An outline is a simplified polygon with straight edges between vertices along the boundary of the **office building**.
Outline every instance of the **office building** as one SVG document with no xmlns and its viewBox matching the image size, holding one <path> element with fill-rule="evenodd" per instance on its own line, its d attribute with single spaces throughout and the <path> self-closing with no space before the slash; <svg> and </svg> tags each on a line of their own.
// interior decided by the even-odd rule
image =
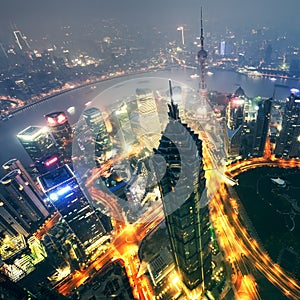
<svg viewBox="0 0 300 300">
<path fill-rule="evenodd" d="M 93 248 L 101 236 L 105 234 L 104 228 L 95 212 L 84 195 L 79 186 L 74 174 L 68 165 L 63 165 L 63 166 L 48 172 L 38 177 L 38 180 L 45 194 L 61 215 L 83 247 L 87 253 L 92 248 Z"/>
<path fill-rule="evenodd" d="M 209 221 L 209 210 L 207 204 L 199 202 L 205 198 L 205 189 L 206 181 L 203 167 L 202 154 L 202 142 L 194 132 L 185 124 L 181 122 L 177 105 L 171 100 L 169 107 L 169 121 L 163 134 L 158 149 L 154 152 L 165 159 L 158 160 L 155 166 L 156 172 L 160 178 L 162 171 L 164 175 L 159 183 L 166 223 L 173 253 L 175 265 L 181 276 L 184 283 L 188 289 L 192 290 L 198 287 L 204 289 L 208 288 L 211 278 L 212 271 L 211 266 L 211 261 Z"/>
<path fill-rule="evenodd" d="M 71 161 L 72 151 L 72 146 L 73 136 L 72 129 L 68 121 L 68 119 L 65 113 L 63 112 L 53 112 L 46 115 L 45 116 L 49 130 L 54 138 L 55 139 L 56 145 L 59 151 L 61 160 L 66 162 L 70 162 Z"/>
<path fill-rule="evenodd" d="M 290 158 L 300 157 L 300 91 L 297 89 L 291 89 L 291 95 L 287 98 L 284 110 L 283 118 L 282 123 L 282 129 L 276 142 L 275 150 L 275 154 L 277 157 Z"/>
<path fill-rule="evenodd" d="M 43 162 L 50 157 L 58 154 L 58 150 L 55 144 L 55 141 L 52 135 L 46 127 L 36 126 L 30 126 L 25 129 L 17 134 L 18 139 L 36 166 L 39 171 L 43 173 L 45 171 L 43 166 Z"/>
</svg>

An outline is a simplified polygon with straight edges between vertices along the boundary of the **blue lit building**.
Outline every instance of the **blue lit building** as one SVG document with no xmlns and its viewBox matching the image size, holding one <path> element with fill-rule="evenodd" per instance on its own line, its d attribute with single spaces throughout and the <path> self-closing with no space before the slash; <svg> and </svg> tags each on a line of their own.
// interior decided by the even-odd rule
<svg viewBox="0 0 300 300">
<path fill-rule="evenodd" d="M 93 249 L 99 240 L 99 238 L 105 234 L 105 230 L 99 218 L 90 204 L 82 192 L 72 171 L 68 165 L 64 165 L 38 177 L 38 180 L 45 194 L 59 212 L 81 244 L 86 253 Z"/>
</svg>

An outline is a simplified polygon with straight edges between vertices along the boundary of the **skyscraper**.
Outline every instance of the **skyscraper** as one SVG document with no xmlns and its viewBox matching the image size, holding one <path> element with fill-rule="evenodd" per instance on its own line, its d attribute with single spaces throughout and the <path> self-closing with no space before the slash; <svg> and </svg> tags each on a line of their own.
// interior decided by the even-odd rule
<svg viewBox="0 0 300 300">
<path fill-rule="evenodd" d="M 267 138 L 269 130 L 269 126 L 271 110 L 272 106 L 272 99 L 265 99 L 267 100 L 263 100 L 258 103 L 258 110 L 256 123 L 255 128 L 253 144 L 253 150 L 252 155 L 256 157 L 259 157 L 264 155 L 264 151 Z"/>
<path fill-rule="evenodd" d="M 45 161 L 48 158 L 58 153 L 58 150 L 55 144 L 54 139 L 52 135 L 46 127 L 36 126 L 29 126 L 19 133 L 18 132 L 17 137 L 20 142 L 32 160 L 36 165 L 40 172 L 45 172 L 43 167 L 39 167 L 41 162 Z"/>
<path fill-rule="evenodd" d="M 198 287 L 207 288 L 211 279 L 211 260 L 209 222 L 209 213 L 208 206 L 200 203 L 201 197 L 205 196 L 205 185 L 206 181 L 203 168 L 202 153 L 202 142 L 194 132 L 185 124 L 181 122 L 177 105 L 173 102 L 172 97 L 171 82 L 170 85 L 171 104 L 169 104 L 169 121 L 163 134 L 158 149 L 154 152 L 165 159 L 157 161 L 155 167 L 158 178 L 164 173 L 159 183 L 166 223 L 173 253 L 175 265 L 188 289 L 192 290 Z"/>
<path fill-rule="evenodd" d="M 240 86 L 231 97 L 229 100 L 226 110 L 226 123 L 224 124 L 225 148 L 226 153 L 228 158 L 234 158 L 240 154 L 241 143 L 241 139 L 243 130 L 244 118 L 244 109 L 246 98 L 244 91 Z"/>
<path fill-rule="evenodd" d="M 22 176 L 26 182 L 28 182 L 29 185 L 35 189 L 36 193 L 40 195 L 41 196 L 43 196 L 43 194 L 41 190 L 37 188 L 36 184 L 33 179 L 29 174 L 25 168 L 19 160 L 15 158 L 14 158 L 12 159 L 11 159 L 2 165 L 2 168 L 8 172 L 18 169 L 21 171 Z"/>
<path fill-rule="evenodd" d="M 105 232 L 104 228 L 95 212 L 82 192 L 73 173 L 68 165 L 64 165 L 56 169 L 48 172 L 38 177 L 38 180 L 43 190 L 49 199 L 59 212 L 82 245 L 84 249 L 88 252 Z"/>
<path fill-rule="evenodd" d="M 101 112 L 98 108 L 94 107 L 92 107 L 87 109 L 83 112 L 83 116 L 89 129 L 90 129 L 95 147 L 95 153 L 96 157 L 104 160 L 108 157 L 107 153 L 111 151 L 112 147 L 112 145 L 108 131 Z"/>
<path fill-rule="evenodd" d="M 146 147 L 150 150 L 158 146 L 159 140 L 160 138 L 161 128 L 156 104 L 153 91 L 147 88 L 137 88 L 136 91 L 137 105 L 140 125 L 139 134 L 144 143 Z"/>
<path fill-rule="evenodd" d="M 7 174 L 1 179 L 1 183 L 5 189 L 6 194 L 1 201 L 2 204 L 3 216 L 5 215 L 6 222 L 10 223 L 11 226 L 16 222 L 19 225 L 13 226 L 18 232 L 27 235 L 45 220 L 49 213 L 35 185 L 30 184 L 27 180 L 27 173 L 23 174 L 20 169 L 15 169 Z M 22 228 L 18 227 L 20 224 Z M 10 219 L 12 215 L 13 219 Z M 6 211 L 4 215 L 4 210 Z"/>
<path fill-rule="evenodd" d="M 230 98 L 226 111 L 226 116 L 227 126 L 230 130 L 234 130 L 238 129 L 242 124 L 243 126 L 244 114 L 245 95 L 242 88 L 238 88 L 231 98 Z"/>
<path fill-rule="evenodd" d="M 61 159 L 67 161 L 65 162 L 69 162 L 71 161 L 72 151 L 72 144 L 73 136 L 72 129 L 68 121 L 68 119 L 65 113 L 63 112 L 53 112 L 46 115 L 45 116 L 48 126 L 48 127 L 54 138 L 58 149 L 59 149 Z"/>
<path fill-rule="evenodd" d="M 276 142 L 275 153 L 277 157 L 291 158 L 300 156 L 300 91 L 297 89 L 291 89 L 291 95 L 287 98 L 285 107 L 284 112 L 282 124 L 282 129 Z"/>
</svg>

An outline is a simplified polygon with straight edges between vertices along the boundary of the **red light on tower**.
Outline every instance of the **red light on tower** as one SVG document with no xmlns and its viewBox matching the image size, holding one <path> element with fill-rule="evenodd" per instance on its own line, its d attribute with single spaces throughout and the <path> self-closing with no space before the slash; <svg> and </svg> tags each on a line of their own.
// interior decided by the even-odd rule
<svg viewBox="0 0 300 300">
<path fill-rule="evenodd" d="M 47 122 L 49 126 L 53 126 L 57 125 L 57 123 L 56 119 L 51 117 L 47 117 Z"/>
<path fill-rule="evenodd" d="M 49 126 L 55 126 L 63 124 L 67 121 L 67 117 L 66 116 L 64 113 L 61 113 L 57 115 L 47 116 L 47 119 L 46 119 Z"/>
<path fill-rule="evenodd" d="M 67 117 L 63 114 L 61 114 L 57 116 L 57 122 L 58 124 L 62 124 L 66 122 L 67 121 Z"/>
</svg>

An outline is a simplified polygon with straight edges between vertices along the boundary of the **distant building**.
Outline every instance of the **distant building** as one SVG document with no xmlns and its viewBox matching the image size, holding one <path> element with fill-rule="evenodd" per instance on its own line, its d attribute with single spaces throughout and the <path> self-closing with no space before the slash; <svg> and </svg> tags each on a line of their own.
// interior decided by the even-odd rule
<svg viewBox="0 0 300 300">
<path fill-rule="evenodd" d="M 73 173 L 68 165 L 64 165 L 38 177 L 38 180 L 44 192 L 53 205 L 54 205 L 82 245 L 83 249 L 88 252 L 95 247 L 101 236 L 105 235 L 105 230 L 94 210 L 92 206 L 91 206 L 81 190 Z"/>
<path fill-rule="evenodd" d="M 282 125 L 282 129 L 276 142 L 275 151 L 276 157 L 291 158 L 296 157 L 300 157 L 300 91 L 297 89 L 291 89 L 291 94 L 286 100 L 283 117 Z"/>
</svg>

